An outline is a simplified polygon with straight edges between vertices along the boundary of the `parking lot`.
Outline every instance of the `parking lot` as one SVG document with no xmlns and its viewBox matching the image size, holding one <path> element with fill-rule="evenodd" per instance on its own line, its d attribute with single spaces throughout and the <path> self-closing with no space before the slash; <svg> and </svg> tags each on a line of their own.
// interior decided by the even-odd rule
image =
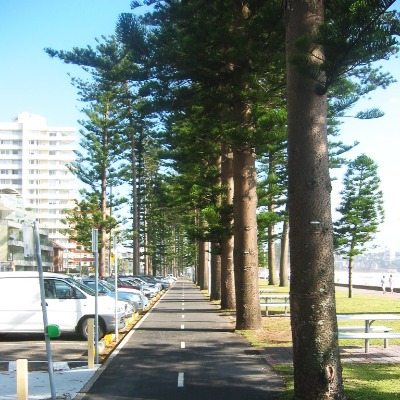
<svg viewBox="0 0 400 400">
<path fill-rule="evenodd" d="M 31 362 L 35 363 L 44 362 L 47 360 L 46 348 L 44 336 L 39 334 L 17 334 L 4 334 L 0 335 L 0 371 L 8 370 L 10 362 L 14 362 L 18 359 L 27 359 Z M 84 365 L 87 361 L 87 342 L 81 339 L 78 335 L 69 334 L 65 334 L 57 338 L 51 340 L 51 344 L 52 358 L 53 362 L 73 362 L 77 365 Z"/>
</svg>

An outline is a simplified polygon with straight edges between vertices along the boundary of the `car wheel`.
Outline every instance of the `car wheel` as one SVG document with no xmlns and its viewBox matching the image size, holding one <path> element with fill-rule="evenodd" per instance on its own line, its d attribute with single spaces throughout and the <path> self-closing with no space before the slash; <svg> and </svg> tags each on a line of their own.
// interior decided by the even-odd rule
<svg viewBox="0 0 400 400">
<path fill-rule="evenodd" d="M 85 319 L 80 322 L 79 332 L 80 336 L 85 340 L 89 339 L 88 338 L 88 318 Z M 99 319 L 98 334 L 99 339 L 103 337 L 105 333 L 105 330 L 103 325 L 101 321 Z"/>
</svg>

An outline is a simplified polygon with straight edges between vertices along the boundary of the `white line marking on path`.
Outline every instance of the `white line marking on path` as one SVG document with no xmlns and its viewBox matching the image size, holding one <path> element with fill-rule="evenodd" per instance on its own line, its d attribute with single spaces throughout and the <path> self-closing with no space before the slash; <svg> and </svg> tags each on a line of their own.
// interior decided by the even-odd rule
<svg viewBox="0 0 400 400">
<path fill-rule="evenodd" d="M 185 343 L 183 340 L 181 343 L 181 349 L 184 349 L 185 347 Z"/>
<path fill-rule="evenodd" d="M 183 330 L 184 329 L 184 325 L 181 325 L 181 329 Z"/>
<path fill-rule="evenodd" d="M 183 372 L 179 372 L 178 377 L 178 381 L 177 386 L 180 387 L 184 387 L 184 374 Z"/>
<path fill-rule="evenodd" d="M 182 318 L 185 318 L 185 315 L 182 315 Z"/>
</svg>

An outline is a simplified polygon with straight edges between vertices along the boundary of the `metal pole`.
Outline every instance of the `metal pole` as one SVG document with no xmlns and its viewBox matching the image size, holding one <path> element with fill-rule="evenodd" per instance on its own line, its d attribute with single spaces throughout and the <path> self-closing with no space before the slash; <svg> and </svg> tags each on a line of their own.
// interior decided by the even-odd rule
<svg viewBox="0 0 400 400">
<path fill-rule="evenodd" d="M 98 286 L 99 282 L 98 265 L 98 229 L 92 229 L 92 251 L 94 255 L 95 280 L 95 319 L 94 323 L 95 335 L 95 363 L 97 364 L 99 363 L 98 346 L 99 339 L 98 334 Z"/>
<path fill-rule="evenodd" d="M 41 302 L 43 316 L 44 332 L 46 349 L 48 366 L 48 370 L 52 400 L 56 400 L 56 393 L 54 383 L 54 375 L 51 348 L 50 340 L 47 329 L 48 325 L 47 310 L 47 306 L 45 298 L 44 281 L 42 262 L 40 246 L 40 238 L 38 226 L 37 222 L 35 220 L 34 226 L 36 246 L 36 252 L 38 267 L 40 288 Z"/>
</svg>

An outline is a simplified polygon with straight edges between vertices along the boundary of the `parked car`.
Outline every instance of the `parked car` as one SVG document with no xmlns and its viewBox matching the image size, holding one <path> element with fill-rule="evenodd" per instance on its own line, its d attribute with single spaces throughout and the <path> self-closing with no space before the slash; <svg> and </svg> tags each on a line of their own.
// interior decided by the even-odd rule
<svg viewBox="0 0 400 400">
<path fill-rule="evenodd" d="M 118 291 L 133 293 L 139 296 L 140 296 L 140 298 L 143 303 L 143 309 L 145 309 L 149 303 L 149 299 L 146 296 L 143 290 L 139 289 L 136 288 L 138 287 L 134 285 L 132 286 L 128 284 L 130 283 L 125 282 L 123 283 L 124 287 L 121 287 L 123 288 L 118 287 Z M 114 282 L 110 281 L 107 282 L 114 288 L 115 291 L 115 279 Z"/>
<path fill-rule="evenodd" d="M 139 285 L 129 284 L 125 281 L 118 277 L 117 280 L 118 289 L 119 288 L 125 289 L 123 288 L 131 289 L 135 289 L 141 291 L 141 287 Z M 115 278 L 113 277 L 107 277 L 105 280 L 113 285 L 115 285 Z"/>
<path fill-rule="evenodd" d="M 0 272 L 0 332 L 44 332 L 39 275 L 37 271 L 29 271 L 25 272 Z M 80 286 L 74 279 L 61 274 L 48 273 L 44 272 L 44 291 L 48 321 L 49 325 L 58 325 L 61 332 L 76 332 L 86 339 L 88 335 L 87 326 L 88 319 L 94 317 L 95 311 L 95 299 L 94 292 L 84 285 Z M 99 338 L 106 333 L 115 331 L 116 324 L 118 329 L 125 328 L 125 319 L 126 303 L 117 302 L 117 321 L 115 314 L 115 302 L 107 296 L 98 296 Z"/>
<path fill-rule="evenodd" d="M 152 298 L 158 294 L 159 291 L 160 290 L 153 285 L 150 285 L 146 282 L 140 279 L 133 277 L 121 277 L 120 279 L 126 284 L 136 285 L 140 287 L 141 291 L 145 294 L 146 297 L 151 298 Z"/>
<path fill-rule="evenodd" d="M 168 281 L 162 280 L 159 279 L 151 275 L 142 275 L 141 277 L 147 281 L 147 282 L 152 283 L 155 285 L 161 285 L 161 290 L 163 290 L 168 289 L 170 285 Z"/>
<path fill-rule="evenodd" d="M 172 277 L 156 276 L 155 278 L 161 282 L 165 282 L 168 283 L 168 287 L 172 286 L 175 281 Z"/>
<path fill-rule="evenodd" d="M 130 302 L 128 300 L 122 299 L 118 299 L 118 301 L 119 305 L 124 312 L 125 313 L 124 318 L 128 318 L 132 317 L 136 310 L 135 306 Z M 93 288 L 88 285 L 82 283 L 81 280 L 76 280 L 75 278 L 67 277 L 66 276 L 66 280 L 85 291 L 89 289 L 93 296 L 95 295 L 94 286 L 93 287 Z M 101 291 L 97 293 L 100 296 L 108 296 L 106 295 L 108 294 Z"/>
<path fill-rule="evenodd" d="M 134 289 L 118 289 L 117 294 L 118 292 L 118 300 L 124 300 L 130 302 L 134 306 L 136 311 L 143 311 L 144 307 L 143 301 L 141 297 L 140 293 L 134 292 Z M 98 287 L 99 293 L 103 293 L 115 298 L 116 291 L 114 286 L 110 283 L 104 280 L 98 280 Z M 94 290 L 95 288 L 95 279 L 87 278 L 82 279 L 82 283 L 88 286 Z"/>
</svg>

